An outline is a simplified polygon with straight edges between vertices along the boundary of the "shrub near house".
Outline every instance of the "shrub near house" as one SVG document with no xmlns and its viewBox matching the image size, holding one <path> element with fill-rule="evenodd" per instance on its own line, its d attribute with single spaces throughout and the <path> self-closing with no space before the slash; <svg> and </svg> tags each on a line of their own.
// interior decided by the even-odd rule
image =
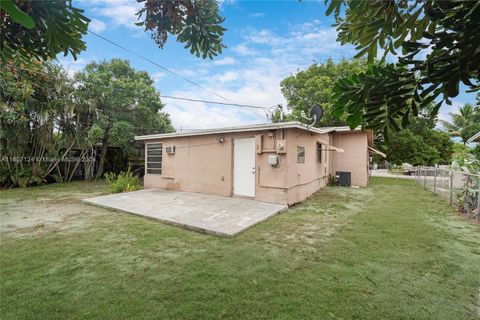
<svg viewBox="0 0 480 320">
<path fill-rule="evenodd" d="M 109 189 L 112 193 L 116 193 L 133 191 L 138 190 L 142 188 L 140 178 L 132 173 L 129 168 L 127 172 L 122 172 L 117 175 L 111 172 L 105 174 L 105 182 L 109 185 Z"/>
</svg>

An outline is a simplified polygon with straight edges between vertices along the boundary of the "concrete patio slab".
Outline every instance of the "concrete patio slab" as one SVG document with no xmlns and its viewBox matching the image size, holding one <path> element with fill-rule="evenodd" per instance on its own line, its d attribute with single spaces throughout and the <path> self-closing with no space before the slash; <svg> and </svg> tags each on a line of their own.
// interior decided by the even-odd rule
<svg viewBox="0 0 480 320">
<path fill-rule="evenodd" d="M 96 197 L 82 200 L 86 203 L 111 209 L 115 209 L 159 220 L 166 223 L 177 225 L 190 229 L 220 236 L 232 236 L 274 215 L 288 206 L 246 199 L 176 191 L 152 188 L 138 191 Z"/>
</svg>

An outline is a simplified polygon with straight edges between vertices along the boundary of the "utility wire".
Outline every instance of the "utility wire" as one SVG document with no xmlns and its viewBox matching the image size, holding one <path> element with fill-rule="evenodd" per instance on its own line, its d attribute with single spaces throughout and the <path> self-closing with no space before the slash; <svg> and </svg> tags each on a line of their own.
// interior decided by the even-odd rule
<svg viewBox="0 0 480 320">
<path fill-rule="evenodd" d="M 200 99 L 195 99 L 183 97 L 178 97 L 165 95 L 161 95 L 161 97 L 171 99 L 182 100 L 186 101 L 199 102 L 215 104 L 222 105 L 238 106 L 240 107 L 251 108 L 260 109 L 265 111 L 265 108 L 263 107 L 249 105 L 233 103 L 228 103 L 213 101 L 204 100 Z"/>
<path fill-rule="evenodd" d="M 204 90 L 207 90 L 211 92 L 217 96 L 229 102 L 234 102 L 229 99 L 219 94 L 211 89 L 204 87 L 196 82 L 182 76 L 176 72 L 163 66 L 156 62 L 137 53 L 111 40 L 94 32 L 89 30 L 88 32 L 105 41 L 111 44 L 136 56 L 141 59 L 150 63 L 188 82 Z"/>
<path fill-rule="evenodd" d="M 129 53 L 134 55 L 139 58 L 152 64 L 186 81 L 200 88 L 211 92 L 222 99 L 231 103 L 235 103 L 235 102 L 218 93 L 211 89 L 205 87 L 201 85 L 196 82 L 182 76 L 176 72 L 170 69 L 163 66 L 158 63 L 123 46 L 111 40 L 92 31 L 88 29 L 88 32 L 105 41 Z M 244 109 L 246 107 L 240 106 L 242 105 L 236 104 Z M 267 111 L 264 112 L 268 115 Z"/>
<path fill-rule="evenodd" d="M 220 105 L 229 106 L 235 106 L 245 108 L 255 109 L 259 109 L 263 111 L 267 114 L 266 108 L 264 107 L 250 105 L 233 103 L 229 103 L 217 101 L 212 101 L 200 99 L 196 99 L 183 97 L 178 97 L 167 95 L 163 95 L 159 93 L 160 97 L 170 99 L 186 101 L 203 103 Z M 13 68 L 19 70 L 41 74 L 50 78 L 51 79 L 56 80 L 55 78 L 44 72 L 39 71 L 15 66 L 10 66 L 8 67 L 3 67 L 4 69 Z M 89 83 L 98 87 L 106 88 L 110 90 L 127 92 L 138 93 L 138 91 L 128 89 L 120 88 L 114 88 L 94 83 Z M 36 83 L 35 86 L 41 87 L 47 89 L 49 89 Z M 255 116 L 256 115 L 263 118 L 264 117 L 255 112 Z"/>
</svg>

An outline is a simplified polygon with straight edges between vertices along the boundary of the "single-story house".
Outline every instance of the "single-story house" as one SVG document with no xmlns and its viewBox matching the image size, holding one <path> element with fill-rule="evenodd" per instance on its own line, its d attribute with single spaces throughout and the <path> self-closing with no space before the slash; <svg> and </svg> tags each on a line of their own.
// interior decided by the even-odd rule
<svg viewBox="0 0 480 320">
<path fill-rule="evenodd" d="M 145 169 L 144 184 L 145 188 L 162 188 L 227 196 L 245 197 L 261 201 L 290 205 L 301 201 L 327 184 L 330 176 L 335 176 L 338 171 L 351 172 L 351 185 L 358 186 L 366 186 L 369 178 L 369 152 L 376 152 L 372 147 L 372 132 L 359 129 L 351 130 L 347 127 L 327 127 L 321 128 L 309 127 L 299 122 L 283 122 L 194 131 L 138 136 L 134 139 L 145 142 Z"/>
</svg>

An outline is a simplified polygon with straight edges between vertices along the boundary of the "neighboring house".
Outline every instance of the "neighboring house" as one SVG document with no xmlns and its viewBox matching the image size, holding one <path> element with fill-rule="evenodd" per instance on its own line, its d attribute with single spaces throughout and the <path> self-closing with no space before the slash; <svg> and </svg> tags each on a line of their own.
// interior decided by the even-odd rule
<svg viewBox="0 0 480 320">
<path fill-rule="evenodd" d="M 301 201 L 327 184 L 329 177 L 339 171 L 351 172 L 351 184 L 357 186 L 366 186 L 368 181 L 369 152 L 375 151 L 372 147 L 372 131 L 351 130 L 347 127 L 330 127 L 320 128 L 308 127 L 298 122 L 284 122 L 195 131 L 186 133 L 173 133 L 137 136 L 135 140 L 145 142 L 146 158 L 144 182 L 145 188 L 155 187 L 228 196 L 246 197 L 262 201 L 290 205 Z"/>
<path fill-rule="evenodd" d="M 468 138 L 467 143 L 478 142 L 480 142 L 480 132 L 479 132 L 473 136 L 469 139 Z"/>
</svg>

